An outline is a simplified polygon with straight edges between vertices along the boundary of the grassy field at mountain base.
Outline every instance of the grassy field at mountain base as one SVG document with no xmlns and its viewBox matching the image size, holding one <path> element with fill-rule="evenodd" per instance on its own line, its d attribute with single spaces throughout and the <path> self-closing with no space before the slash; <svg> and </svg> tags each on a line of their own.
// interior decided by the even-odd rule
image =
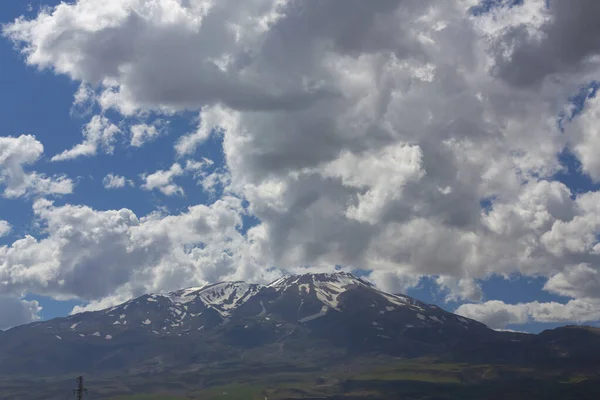
<svg viewBox="0 0 600 400">
<path fill-rule="evenodd" d="M 180 392 L 172 399 L 249 400 L 333 399 L 420 399 L 445 399 L 450 400 L 467 399 L 592 399 L 600 396 L 600 382 L 592 375 L 565 375 L 558 372 L 505 366 L 485 365 L 471 365 L 456 363 L 440 363 L 430 360 L 403 360 L 384 364 L 379 360 L 369 360 L 365 359 L 345 366 L 317 372 L 262 374 L 258 373 L 242 374 L 238 372 L 230 376 L 230 383 L 221 383 L 220 373 L 209 387 L 190 389 L 184 393 Z M 109 397 L 110 400 L 142 400 L 166 399 L 170 397 L 134 396 Z M 200 373 L 198 381 L 210 382 L 209 378 Z M 182 375 L 181 379 L 189 382 L 190 378 Z M 167 380 L 178 379 L 174 375 Z"/>
</svg>

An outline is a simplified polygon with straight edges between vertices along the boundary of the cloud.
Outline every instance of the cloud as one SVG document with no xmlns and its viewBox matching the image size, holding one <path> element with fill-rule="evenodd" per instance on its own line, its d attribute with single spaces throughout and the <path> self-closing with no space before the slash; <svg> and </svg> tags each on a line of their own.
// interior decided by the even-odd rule
<svg viewBox="0 0 600 400">
<path fill-rule="evenodd" d="M 203 205 L 192 206 L 183 214 L 167 216 L 155 213 L 140 218 L 128 209 L 99 211 L 83 206 L 56 206 L 46 200 L 37 200 L 34 204 L 35 223 L 44 228 L 39 239 L 28 235 L 8 246 L 0 247 L 0 292 L 16 296 L 25 291 L 60 299 L 77 298 L 91 301 L 117 295 L 130 296 L 228 279 L 245 279 L 262 281 L 268 273 L 258 268 L 258 263 L 252 261 L 252 232 L 247 239 L 240 233 L 243 211 L 240 199 L 226 196 L 209 206 Z"/>
<path fill-rule="evenodd" d="M 483 300 L 483 292 L 481 287 L 475 280 L 466 278 L 458 279 L 452 277 L 444 276 L 440 276 L 435 280 L 441 289 L 448 292 L 445 299 L 446 302 L 455 301 L 473 301 L 477 302 Z"/>
<path fill-rule="evenodd" d="M 161 130 L 155 125 L 141 124 L 137 124 L 130 127 L 131 134 L 131 138 L 130 145 L 134 147 L 140 147 L 145 143 L 153 140 L 161 134 Z"/>
<path fill-rule="evenodd" d="M 571 143 L 571 148 L 581 162 L 581 167 L 583 172 L 588 174 L 594 182 L 600 182 L 600 162 L 594 151 L 600 144 L 600 132 L 598 126 L 600 119 L 600 100 L 596 97 L 586 100 L 584 111 L 571 124 L 567 125 L 565 134 L 567 134 Z"/>
<path fill-rule="evenodd" d="M 185 170 L 178 163 L 174 163 L 168 170 L 160 170 L 148 175 L 142 175 L 142 179 L 146 182 L 141 185 L 142 189 L 150 191 L 153 190 L 158 190 L 167 196 L 171 196 L 176 194 L 183 195 L 184 193 L 183 188 L 173 183 L 174 178 L 184 175 Z"/>
<path fill-rule="evenodd" d="M 390 204 L 401 200 L 403 187 L 409 182 L 420 180 L 426 172 L 422 169 L 422 150 L 417 146 L 409 146 L 400 144 L 382 149 L 376 153 L 358 156 L 351 153 L 345 153 L 324 168 L 324 177 L 339 178 L 344 186 L 353 188 L 364 189 L 364 193 L 359 193 L 356 205 L 348 208 L 346 212 L 347 218 L 374 224 L 380 221 Z"/>
<path fill-rule="evenodd" d="M 73 184 L 71 180 L 64 176 L 60 175 L 49 177 L 36 172 L 29 172 L 25 170 L 26 167 L 35 163 L 40 159 L 43 153 L 44 149 L 43 145 L 32 135 L 22 135 L 18 137 L 0 137 L 0 185 L 4 185 L 3 197 L 10 198 L 16 198 L 24 196 L 37 195 L 59 195 L 70 194 L 73 189 Z"/>
<path fill-rule="evenodd" d="M 527 306 L 523 304 L 511 305 L 497 300 L 494 300 L 479 304 L 463 304 L 454 312 L 460 315 L 477 320 L 485 324 L 494 329 L 499 329 L 504 328 L 510 324 L 523 324 L 528 322 L 530 318 L 527 311 Z"/>
<path fill-rule="evenodd" d="M 5 26 L 2 32 L 21 49 L 29 65 L 63 74 L 82 84 L 76 104 L 96 103 L 102 110 L 140 119 L 139 136 L 132 132 L 132 145 L 155 136 L 144 119 L 170 116 L 187 109 L 198 113 L 198 127 L 173 140 L 176 159 L 170 168 L 142 176 L 144 190 L 158 190 L 167 195 L 184 194 L 176 179 L 189 172 L 209 191 L 221 185 L 225 194 L 245 204 L 236 214 L 251 216 L 258 224 L 230 244 L 218 241 L 210 248 L 221 256 L 236 254 L 235 263 L 182 264 L 204 278 L 228 275 L 259 276 L 266 266 L 275 265 L 290 271 L 303 266 L 332 269 L 335 265 L 373 270 L 372 279 L 392 290 L 402 290 L 423 276 L 435 276 L 450 300 L 481 300 L 478 279 L 515 273 L 548 277 L 547 290 L 579 296 L 565 305 L 552 306 L 552 315 L 577 315 L 594 285 L 575 290 L 582 277 L 591 278 L 600 265 L 598 192 L 580 193 L 555 179 L 563 168 L 559 154 L 568 149 L 581 159 L 583 172 L 595 180 L 600 173 L 595 161 L 597 101 L 589 101 L 583 113 L 560 129 L 557 118 L 572 97 L 598 73 L 596 28 L 575 21 L 596 19 L 598 8 L 593 1 L 576 0 L 571 4 L 533 0 L 511 7 L 497 6 L 487 14 L 473 15 L 474 0 L 441 1 L 407 0 L 326 0 L 311 2 L 266 0 L 232 1 L 125 0 L 106 6 L 94 0 L 82 0 L 45 9 L 33 19 L 21 18 Z M 498 325 L 542 317 L 550 305 L 511 308 L 490 302 L 469 306 Z M 91 252 L 64 265 L 112 265 L 101 258 L 117 254 L 132 265 L 163 265 L 142 253 L 134 260 L 136 246 L 119 233 L 127 251 Z M 98 129 L 62 158 L 110 150 L 117 131 Z M 211 137 L 223 145 L 224 167 L 211 170 L 187 161 Z M 38 207 L 37 218 L 45 221 L 60 210 L 80 210 L 113 225 L 122 211 L 111 210 L 111 217 L 78 206 Z M 64 228 L 43 239 L 23 238 L 12 246 L 33 246 L 56 237 L 78 248 L 78 231 Z M 121 292 L 97 291 L 92 300 L 132 292 L 134 275 L 124 273 L 110 282 Z M 161 246 L 149 239 L 156 260 L 181 255 L 177 247 Z M 27 270 L 56 254 L 48 251 L 20 265 Z M 155 217 L 156 224 L 185 219 L 185 214 Z M 98 127 L 112 124 L 95 116 Z M 117 229 L 138 231 L 124 222 Z"/>
<path fill-rule="evenodd" d="M 102 179 L 103 186 L 107 189 L 116 189 L 125 187 L 127 184 L 132 186 L 135 184 L 131 180 L 127 180 L 125 177 L 116 175 L 111 173 L 107 175 Z"/>
<path fill-rule="evenodd" d="M 186 171 L 190 171 L 194 173 L 195 174 L 203 174 L 205 170 L 209 167 L 214 165 L 214 161 L 211 160 L 207 158 L 202 158 L 200 161 L 188 159 L 186 162 L 185 169 Z"/>
<path fill-rule="evenodd" d="M 600 14 L 600 5 L 593 0 L 576 0 L 566 3 L 559 1 L 550 1 L 547 8 L 545 0 L 524 1 L 525 6 L 517 7 L 513 10 L 500 9 L 498 13 L 522 13 L 526 10 L 529 18 L 513 21 L 497 39 L 497 52 L 496 57 L 498 61 L 497 71 L 498 75 L 513 85 L 520 86 L 538 84 L 549 76 L 563 74 L 583 74 L 594 71 L 598 66 L 600 29 L 593 23 Z"/>
<path fill-rule="evenodd" d="M 78 305 L 73 308 L 70 313 L 71 315 L 85 312 L 102 310 L 122 304 L 127 301 L 131 299 L 131 295 L 129 292 L 125 292 L 105 297 L 99 300 L 95 300 L 91 301 L 84 305 Z"/>
<path fill-rule="evenodd" d="M 71 149 L 65 151 L 52 157 L 51 161 L 62 161 L 69 160 L 84 156 L 91 156 L 96 155 L 99 149 L 108 154 L 112 154 L 114 150 L 114 143 L 117 135 L 122 131 L 106 117 L 100 115 L 96 115 L 83 127 L 83 135 L 84 139 L 82 143 L 78 144 Z"/>
<path fill-rule="evenodd" d="M 4 297 L 5 296 L 0 296 L 0 331 L 16 326 L 32 322 L 40 319 L 39 312 L 43 309 L 36 300 L 30 301 Z"/>
<path fill-rule="evenodd" d="M 565 270 L 554 275 L 545 283 L 544 290 L 564 296 L 575 298 L 587 298 L 600 299 L 600 273 L 597 268 L 592 267 L 588 264 L 578 264 L 580 265 L 566 266 Z"/>
<path fill-rule="evenodd" d="M 217 129 L 223 132 L 223 129 L 229 126 L 228 124 L 224 125 L 223 124 L 230 116 L 227 109 L 225 107 L 218 105 L 213 106 L 204 106 L 200 114 L 200 122 L 196 131 L 182 136 L 178 139 L 175 145 L 175 150 L 180 157 L 193 154 L 199 145 L 200 145 L 214 133 L 212 129 Z"/>
<path fill-rule="evenodd" d="M 192 174 L 199 184 L 209 193 L 216 193 L 216 187 L 222 188 L 228 185 L 229 181 L 229 173 L 220 169 L 216 169 L 209 173 L 207 170 L 213 166 L 214 162 L 207 158 L 203 158 L 199 161 L 188 158 L 183 168 L 180 163 L 175 163 L 167 170 L 159 170 L 151 174 L 143 174 L 141 178 L 145 181 L 140 187 L 145 190 L 158 190 L 168 196 L 179 194 L 184 196 L 184 191 L 182 187 L 173 183 L 174 179 L 188 174 Z"/>
<path fill-rule="evenodd" d="M 19 20 L 7 29 L 7 35 L 23 45 L 30 64 L 54 68 L 84 82 L 108 82 L 99 97 L 119 99 L 115 106 L 125 113 L 137 109 L 182 108 L 193 96 L 200 111 L 199 130 L 176 141 L 176 152 L 181 156 L 189 155 L 212 134 L 222 135 L 232 190 L 248 199 L 251 212 L 263 222 L 273 262 L 284 266 L 319 262 L 358 265 L 408 264 L 416 271 L 461 275 L 463 270 L 483 267 L 490 241 L 508 246 L 519 241 L 506 236 L 499 240 L 483 230 L 479 203 L 483 196 L 500 196 L 497 204 L 517 199 L 523 179 L 551 176 L 558 168 L 556 154 L 564 143 L 551 135 L 553 114 L 535 92 L 513 93 L 494 81 L 485 65 L 488 52 L 477 42 L 481 34 L 468 15 L 468 4 L 459 2 L 432 7 L 424 2 L 387 1 L 370 7 L 360 2 L 344 3 L 333 1 L 301 6 L 294 3 L 259 2 L 245 5 L 243 11 L 224 3 L 199 11 L 196 5 L 176 3 L 168 14 L 161 2 L 150 15 L 140 2 L 131 1 L 105 11 L 87 0 L 57 7 L 52 14 L 30 21 Z M 281 108 L 260 101 L 266 88 L 277 87 L 291 95 L 325 92 L 335 94 Z M 205 78 L 207 62 L 234 78 L 210 91 L 193 83 Z M 177 167 L 148 176 L 158 180 L 145 188 L 164 188 L 169 195 L 182 191 L 171 179 L 183 172 Z M 117 35 L 124 47 L 110 49 L 110 57 L 98 58 L 98 44 L 105 35 Z M 183 49 L 191 36 L 198 42 L 191 54 L 144 53 L 145 48 Z M 394 244 L 409 235 L 425 239 L 426 252 Z M 255 95 L 253 110 L 227 97 L 234 92 Z M 135 19 L 154 34 L 127 36 Z M 230 33 L 212 34 L 224 26 L 236 26 L 235 42 Z M 87 51 L 75 57 L 66 43 Z M 44 28 L 38 37 L 31 40 L 28 33 Z M 433 248 L 440 242 L 451 257 Z M 183 36 L 166 35 L 167 27 Z M 205 37 L 220 37 L 208 46 Z M 165 60 L 178 60 L 166 69 Z M 533 134 L 526 138 L 520 134 L 524 129 Z M 326 12 L 335 15 L 335 19 L 321 17 Z M 59 40 L 49 32 L 63 32 Z M 190 20 L 191 15 L 203 15 L 201 19 Z M 260 87 L 245 84 L 249 78 Z M 165 43 L 177 39 L 178 47 Z M 134 44 L 137 52 L 125 51 Z M 96 25 L 79 23 L 91 19 Z M 419 22 L 410 30 L 402 27 Z M 185 66 L 194 65 L 193 75 Z M 515 112 L 510 104 L 520 104 Z"/>
<path fill-rule="evenodd" d="M 231 175 L 226 169 L 218 168 L 213 171 L 214 172 L 208 173 L 196 174 L 197 181 L 202 187 L 205 191 L 211 194 L 216 194 L 218 190 L 227 189 L 231 183 Z"/>
<path fill-rule="evenodd" d="M 0 220 L 0 238 L 6 236 L 11 232 L 12 228 L 10 224 L 6 221 L 2 220 Z"/>
<path fill-rule="evenodd" d="M 73 103 L 71 109 L 71 114 L 78 116 L 87 116 L 92 113 L 97 101 L 96 95 L 92 87 L 88 84 L 82 83 L 77 90 L 74 95 Z"/>
<path fill-rule="evenodd" d="M 227 191 L 231 183 L 231 176 L 227 168 L 218 167 L 214 168 L 215 162 L 207 158 L 203 158 L 199 161 L 188 159 L 185 165 L 185 173 L 191 173 L 199 186 L 201 186 L 204 191 L 214 197 L 219 191 Z"/>
<path fill-rule="evenodd" d="M 420 277 L 403 274 L 401 270 L 397 269 L 388 271 L 380 270 L 373 271 L 368 275 L 368 279 L 379 288 L 384 291 L 391 293 L 401 294 L 406 293 L 407 290 L 418 285 Z"/>
<path fill-rule="evenodd" d="M 501 301 L 494 300 L 479 304 L 462 304 L 455 312 L 460 315 L 477 320 L 484 323 L 490 327 L 496 329 L 500 329 L 504 328 L 508 325 L 516 325 L 534 322 L 551 323 L 549 322 L 562 323 L 573 322 L 582 323 L 600 320 L 599 302 L 595 301 L 587 301 L 578 299 L 569 301 L 565 304 L 554 302 L 542 303 L 536 302 L 513 304 L 507 304 Z"/>
<path fill-rule="evenodd" d="M 3 28 L 4 34 L 16 43 L 20 44 L 29 64 L 44 68 L 49 67 L 76 80 L 102 85 L 103 89 L 99 101 L 104 107 L 115 107 L 127 114 L 141 107 L 176 108 L 192 108 L 217 102 L 248 109 L 291 109 L 302 107 L 320 96 L 318 90 L 309 90 L 291 80 L 283 88 L 270 82 L 265 75 L 243 71 L 252 60 L 252 55 L 244 49 L 256 44 L 263 32 L 279 18 L 278 1 L 258 0 L 241 5 L 231 1 L 215 3 L 206 2 L 154 1 L 127 0 L 104 8 L 94 1 L 85 0 L 72 4 L 66 4 L 44 10 L 33 20 L 19 19 Z M 173 47 L 173 40 L 179 43 Z"/>
</svg>

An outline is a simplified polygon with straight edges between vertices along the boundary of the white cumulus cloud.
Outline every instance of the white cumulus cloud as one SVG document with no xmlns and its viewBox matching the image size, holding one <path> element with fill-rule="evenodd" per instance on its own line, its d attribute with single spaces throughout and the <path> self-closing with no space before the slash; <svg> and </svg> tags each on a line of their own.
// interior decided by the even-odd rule
<svg viewBox="0 0 600 400">
<path fill-rule="evenodd" d="M 91 156 L 96 155 L 99 149 L 108 154 L 112 154 L 114 150 L 114 144 L 117 135 L 121 134 L 121 130 L 106 117 L 99 115 L 95 115 L 83 128 L 83 142 L 74 146 L 74 147 L 52 157 L 52 161 L 62 161 L 69 160 L 84 156 Z"/>
<path fill-rule="evenodd" d="M 44 227 L 42 238 L 26 236 L 9 246 L 0 247 L 0 284 L 3 293 L 16 295 L 26 291 L 63 299 L 79 298 L 91 301 L 118 294 L 131 296 L 136 295 L 226 279 L 262 280 L 267 271 L 261 271 L 252 257 L 252 245 L 239 231 L 242 221 L 243 210 L 239 198 L 225 197 L 208 206 L 202 205 L 193 206 L 180 215 L 167 216 L 156 213 L 138 217 L 129 209 L 99 211 L 83 206 L 56 206 L 46 200 L 39 200 L 34 203 L 35 222 Z"/>
<path fill-rule="evenodd" d="M 111 173 L 107 175 L 102 179 L 103 186 L 107 189 L 116 189 L 125 187 L 127 185 L 133 186 L 134 183 L 130 180 L 128 180 L 123 176 L 115 175 Z"/>
<path fill-rule="evenodd" d="M 440 276 L 436 279 L 436 283 L 444 290 L 448 291 L 446 298 L 446 302 L 453 301 L 481 301 L 483 297 L 483 292 L 481 287 L 475 280 L 466 278 L 458 279 L 454 277 L 444 276 Z"/>
<path fill-rule="evenodd" d="M 3 196 L 7 198 L 14 198 L 31 195 L 59 195 L 70 194 L 73 189 L 73 182 L 65 176 L 59 175 L 48 177 L 35 171 L 27 171 L 27 167 L 39 161 L 43 154 L 44 148 L 42 144 L 32 135 L 22 135 L 18 137 L 0 137 L 0 186 L 4 186 Z"/>
<path fill-rule="evenodd" d="M 144 182 L 141 186 L 145 191 L 158 190 L 167 196 L 171 196 L 176 194 L 183 195 L 184 193 L 183 188 L 172 182 L 175 178 L 183 175 L 185 171 L 179 163 L 175 163 L 167 170 L 159 170 L 151 174 L 141 176 Z"/>
<path fill-rule="evenodd" d="M 161 134 L 161 129 L 155 125 L 141 124 L 137 124 L 130 127 L 131 134 L 131 138 L 130 145 L 136 147 L 140 147 L 144 144 L 153 140 Z"/>
<path fill-rule="evenodd" d="M 5 236 L 9 234 L 11 232 L 12 228 L 12 226 L 7 221 L 1 220 L 0 221 L 0 238 Z"/>
</svg>

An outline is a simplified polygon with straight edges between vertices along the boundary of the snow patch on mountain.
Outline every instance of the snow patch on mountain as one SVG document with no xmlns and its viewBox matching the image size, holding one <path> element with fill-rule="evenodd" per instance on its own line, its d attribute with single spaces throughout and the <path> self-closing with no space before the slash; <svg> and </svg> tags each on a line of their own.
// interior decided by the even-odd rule
<svg viewBox="0 0 600 400">
<path fill-rule="evenodd" d="M 324 305 L 319 313 L 314 314 L 300 319 L 299 321 L 303 323 L 314 320 L 318 318 L 322 317 L 326 315 L 329 309 L 328 307 Z"/>
<path fill-rule="evenodd" d="M 260 311 L 259 316 L 265 316 L 266 314 L 266 310 L 262 301 L 261 299 L 260 303 L 261 309 L 261 313 Z"/>
<path fill-rule="evenodd" d="M 250 284 L 243 282 L 221 282 L 204 288 L 198 292 L 198 297 L 206 304 L 217 308 L 219 311 L 226 312 L 236 308 L 247 301 L 250 297 L 257 293 L 262 287 L 262 285 Z"/>
<path fill-rule="evenodd" d="M 216 310 L 221 316 L 225 318 L 229 316 L 230 312 L 242 305 L 263 288 L 263 285 L 251 284 L 244 282 L 238 281 L 236 282 L 223 282 L 212 284 L 202 287 L 194 287 L 182 290 L 159 295 L 170 300 L 173 305 L 170 310 L 179 315 L 185 317 L 185 312 L 177 307 L 187 310 L 190 304 L 194 302 L 200 302 L 205 306 Z"/>
<path fill-rule="evenodd" d="M 319 274 L 306 274 L 280 278 L 266 286 L 272 288 L 279 292 L 285 292 L 291 289 L 296 290 L 301 295 L 314 293 L 318 300 L 326 306 L 332 309 L 339 311 L 339 296 L 348 290 L 355 287 L 362 286 L 372 288 L 373 285 L 348 273 L 323 273 Z"/>
</svg>

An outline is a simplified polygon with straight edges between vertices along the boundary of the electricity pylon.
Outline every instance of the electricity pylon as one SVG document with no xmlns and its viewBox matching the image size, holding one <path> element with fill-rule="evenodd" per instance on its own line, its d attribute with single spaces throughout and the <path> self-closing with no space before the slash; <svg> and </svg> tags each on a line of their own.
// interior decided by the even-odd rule
<svg viewBox="0 0 600 400">
<path fill-rule="evenodd" d="M 78 386 L 77 389 L 74 389 L 73 392 L 77 397 L 77 400 L 82 400 L 83 398 L 84 393 L 87 393 L 87 389 L 83 387 L 83 378 L 84 377 L 80 376 L 77 378 L 77 382 Z"/>
</svg>

